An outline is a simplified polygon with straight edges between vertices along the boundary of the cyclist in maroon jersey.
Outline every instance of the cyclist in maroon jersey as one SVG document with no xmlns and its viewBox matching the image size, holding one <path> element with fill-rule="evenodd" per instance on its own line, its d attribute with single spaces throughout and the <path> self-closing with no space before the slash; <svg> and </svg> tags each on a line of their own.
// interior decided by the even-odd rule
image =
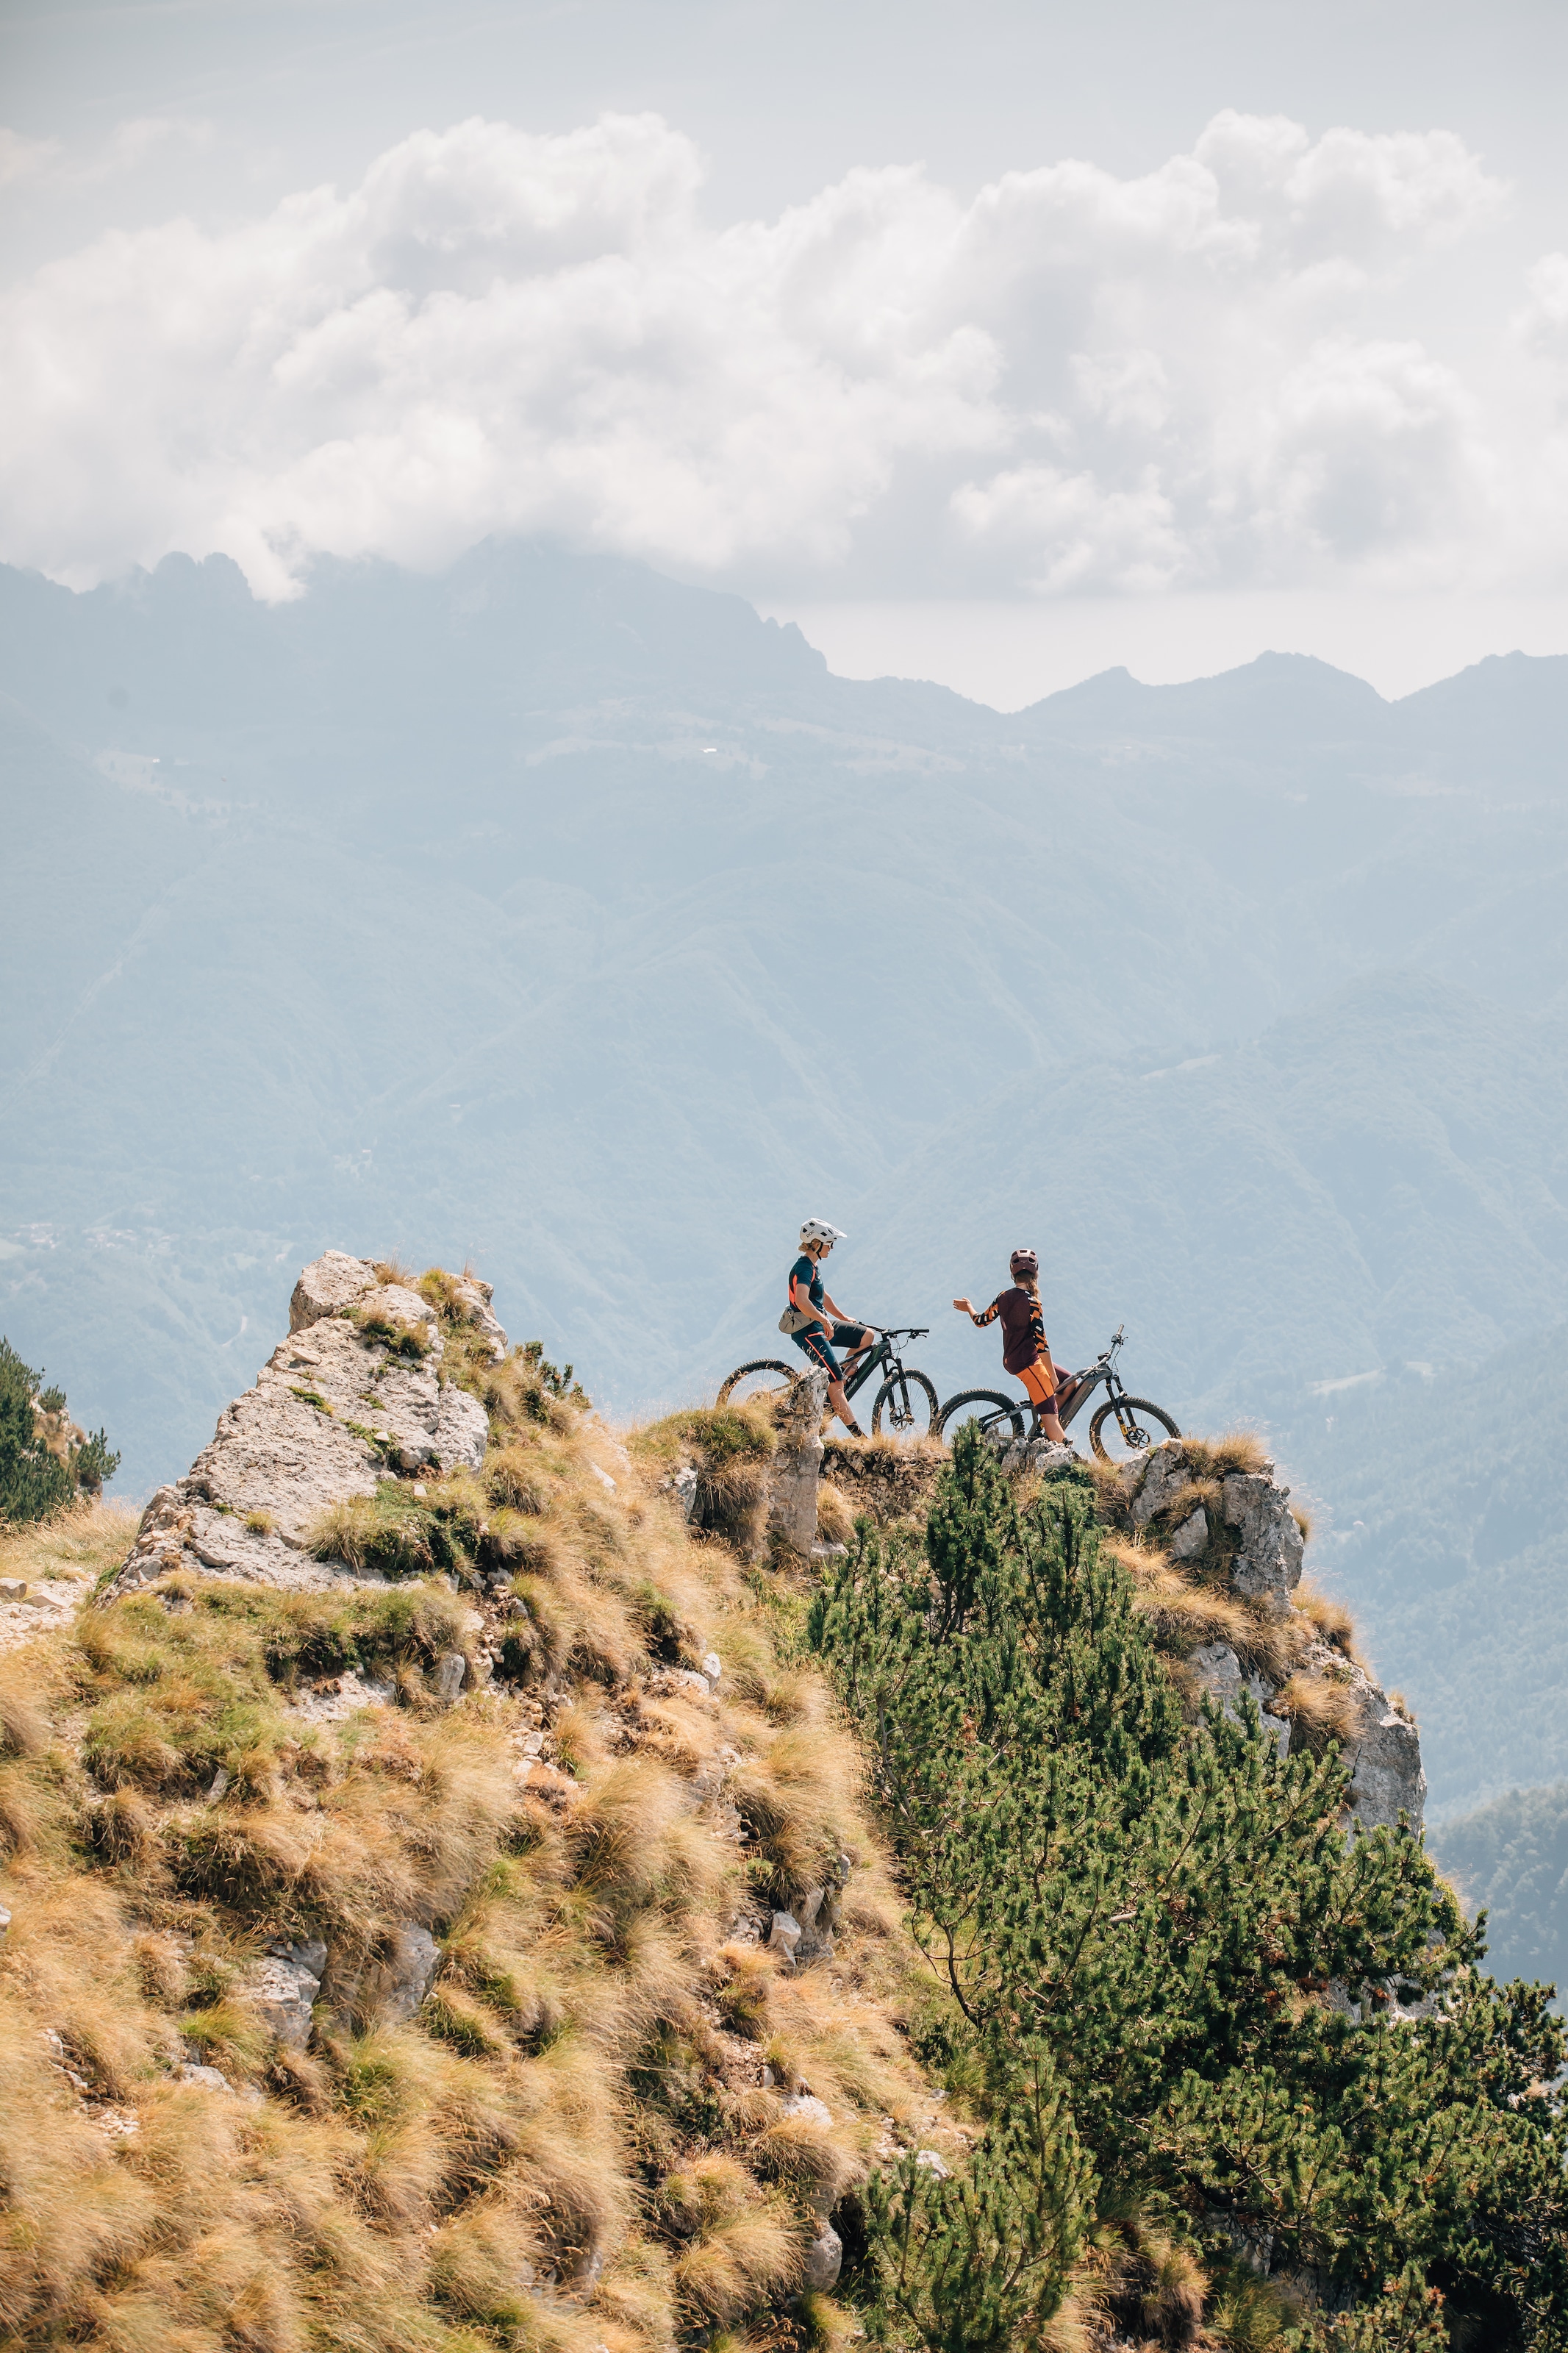
<svg viewBox="0 0 1568 2353">
<path fill-rule="evenodd" d="M 975 1310 L 967 1296 L 953 1300 L 954 1309 L 968 1314 L 976 1327 L 999 1320 L 1003 1327 L 1005 1369 L 1021 1381 L 1034 1408 L 1038 1430 L 1048 1439 L 1060 1444 L 1069 1442 L 1058 1417 L 1058 1407 L 1072 1392 L 1066 1379 L 1060 1385 L 1046 1335 L 1038 1284 L 1038 1260 L 1033 1249 L 1015 1249 L 1008 1261 L 1014 1282 L 984 1310 Z"/>
</svg>

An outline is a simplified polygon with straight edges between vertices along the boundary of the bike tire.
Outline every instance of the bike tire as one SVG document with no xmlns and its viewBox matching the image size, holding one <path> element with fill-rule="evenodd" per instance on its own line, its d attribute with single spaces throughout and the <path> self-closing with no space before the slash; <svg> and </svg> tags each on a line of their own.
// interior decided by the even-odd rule
<svg viewBox="0 0 1568 2353">
<path fill-rule="evenodd" d="M 799 1368 L 780 1360 L 752 1360 L 735 1368 L 719 1388 L 715 1407 L 721 1408 L 731 1401 L 737 1390 L 743 1392 L 736 1402 L 744 1402 L 761 1397 L 775 1397 L 792 1386 L 799 1375 Z"/>
<path fill-rule="evenodd" d="M 935 1427 L 935 1434 L 951 1443 L 953 1433 L 965 1421 L 974 1419 L 990 1428 L 997 1427 L 1003 1416 L 1010 1419 L 1011 1434 L 1019 1440 L 1025 1436 L 1026 1410 L 1016 1400 L 1001 1393 L 979 1390 L 957 1393 L 941 1408 Z M 994 1409 L 994 1413 L 965 1410 L 971 1409 Z"/>
<path fill-rule="evenodd" d="M 1094 1454 L 1104 1462 L 1120 1463 L 1137 1459 L 1152 1446 L 1163 1442 L 1163 1437 L 1156 1437 L 1143 1425 L 1142 1417 L 1170 1438 L 1180 1438 L 1181 1432 L 1173 1419 L 1147 1399 L 1123 1395 L 1102 1402 L 1092 1417 L 1089 1431 L 1090 1442 Z M 1105 1443 L 1105 1431 L 1110 1423 L 1117 1441 L 1115 1451 Z"/>
<path fill-rule="evenodd" d="M 872 1435 L 882 1435 L 885 1414 L 889 1424 L 887 1435 L 904 1441 L 936 1434 L 941 1409 L 936 1390 L 927 1377 L 917 1370 L 909 1369 L 885 1379 L 875 1398 L 871 1419 Z"/>
</svg>

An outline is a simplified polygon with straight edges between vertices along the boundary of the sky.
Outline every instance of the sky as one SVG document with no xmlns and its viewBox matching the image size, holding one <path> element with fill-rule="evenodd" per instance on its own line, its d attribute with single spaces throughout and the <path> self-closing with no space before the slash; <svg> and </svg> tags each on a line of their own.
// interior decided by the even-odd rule
<svg viewBox="0 0 1568 2353">
<path fill-rule="evenodd" d="M 408 0 L 160 0 L 0 7 L 0 557 L 82 587 L 176 550 L 232 554 L 261 596 L 299 595 L 321 552 L 437 567 L 490 533 L 544 533 L 739 593 L 805 631 L 848 674 L 930 676 L 1007 709 L 1120 662 L 1149 681 L 1201 675 L 1270 649 L 1318 653 L 1397 695 L 1492 652 L 1568 653 L 1568 145 L 1560 135 L 1568 16 L 1555 0 L 1103 1 L 1092 10 L 1045 1 L 600 0 L 434 7 Z"/>
</svg>

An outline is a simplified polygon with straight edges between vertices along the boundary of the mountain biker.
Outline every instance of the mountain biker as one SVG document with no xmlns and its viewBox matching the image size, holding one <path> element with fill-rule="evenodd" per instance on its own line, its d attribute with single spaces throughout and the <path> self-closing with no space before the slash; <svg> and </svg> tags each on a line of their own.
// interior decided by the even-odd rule
<svg viewBox="0 0 1568 2353">
<path fill-rule="evenodd" d="M 967 1296 L 953 1300 L 954 1309 L 968 1314 L 977 1328 L 999 1319 L 1003 1326 L 1005 1370 L 1022 1381 L 1034 1409 L 1037 1429 L 1055 1443 L 1068 1443 L 1058 1409 L 1071 1393 L 1071 1380 L 1058 1378 L 1045 1332 L 1039 1292 L 1037 1253 L 1021 1247 L 1011 1253 L 1009 1264 L 1014 1287 L 1001 1293 L 985 1310 L 976 1312 Z"/>
<path fill-rule="evenodd" d="M 790 1271 L 787 1308 L 780 1324 L 812 1364 L 829 1374 L 828 1401 L 834 1412 L 852 1436 L 864 1437 L 846 1397 L 843 1383 L 876 1339 L 873 1328 L 841 1319 L 845 1313 L 826 1291 L 820 1266 L 837 1240 L 847 1238 L 824 1221 L 813 1219 L 802 1225 L 799 1237 L 800 1253 Z M 833 1352 L 836 1346 L 851 1350 L 841 1370 Z"/>
</svg>

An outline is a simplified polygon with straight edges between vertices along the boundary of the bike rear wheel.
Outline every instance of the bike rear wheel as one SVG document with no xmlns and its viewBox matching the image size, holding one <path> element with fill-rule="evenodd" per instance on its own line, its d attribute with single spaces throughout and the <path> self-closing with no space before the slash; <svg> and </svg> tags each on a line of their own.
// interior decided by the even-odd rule
<svg viewBox="0 0 1568 2353">
<path fill-rule="evenodd" d="M 973 1422 L 983 1430 L 1007 1429 L 1012 1436 L 1020 1439 L 1025 1435 L 1026 1409 L 1014 1399 L 1001 1393 L 976 1390 L 956 1394 L 941 1408 L 935 1433 L 951 1444 L 960 1427 Z"/>
<path fill-rule="evenodd" d="M 1090 1444 L 1097 1458 L 1113 1464 L 1133 1461 L 1166 1439 L 1181 1437 L 1179 1428 L 1168 1414 L 1146 1399 L 1124 1395 L 1106 1400 L 1095 1412 L 1089 1429 Z"/>
<path fill-rule="evenodd" d="M 754 1360 L 735 1368 L 720 1387 L 716 1401 L 718 1407 L 780 1398 L 793 1386 L 800 1368 L 778 1360 Z"/>
<path fill-rule="evenodd" d="M 872 1435 L 888 1435 L 904 1442 L 935 1434 L 941 1410 L 934 1385 L 919 1370 L 906 1370 L 893 1374 L 882 1385 L 875 1399 L 871 1421 Z"/>
</svg>

